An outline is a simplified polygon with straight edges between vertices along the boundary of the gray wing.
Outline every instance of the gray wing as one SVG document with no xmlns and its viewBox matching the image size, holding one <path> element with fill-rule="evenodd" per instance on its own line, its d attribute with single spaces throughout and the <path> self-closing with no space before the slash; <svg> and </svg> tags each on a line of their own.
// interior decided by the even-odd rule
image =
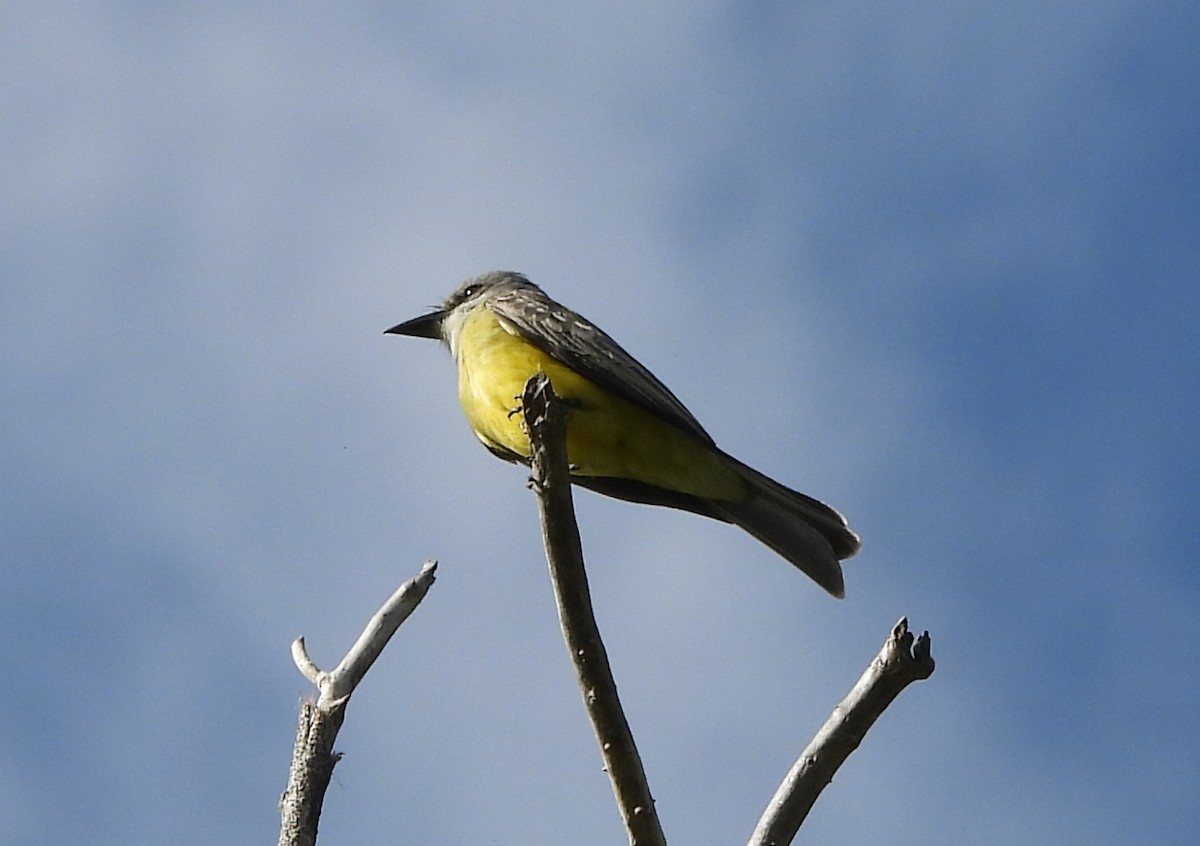
<svg viewBox="0 0 1200 846">
<path fill-rule="evenodd" d="M 513 326 L 524 337 L 558 361 L 596 384 L 687 432 L 714 447 L 713 440 L 689 411 L 656 377 L 601 330 L 576 313 L 551 299 L 534 285 L 494 295 L 487 303 L 496 315 Z"/>
</svg>

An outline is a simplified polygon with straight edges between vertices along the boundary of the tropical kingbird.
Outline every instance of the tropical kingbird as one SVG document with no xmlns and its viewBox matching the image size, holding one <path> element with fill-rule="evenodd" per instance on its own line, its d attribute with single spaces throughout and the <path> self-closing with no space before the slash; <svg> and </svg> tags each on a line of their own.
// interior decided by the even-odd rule
<svg viewBox="0 0 1200 846">
<path fill-rule="evenodd" d="M 678 508 L 737 525 L 798 567 L 834 596 L 841 597 L 845 589 L 839 561 L 854 554 L 861 544 L 837 510 L 778 483 L 721 451 L 693 415 L 659 380 L 598 327 L 553 300 L 520 273 L 490 272 L 465 281 L 438 310 L 392 327 L 386 333 L 438 339 L 447 344 L 458 366 L 458 398 L 470 426 L 483 445 L 504 461 L 528 463 L 531 449 L 517 406 L 528 378 L 543 371 L 567 408 L 566 448 L 573 482 L 603 494 L 630 501 Z"/>
</svg>

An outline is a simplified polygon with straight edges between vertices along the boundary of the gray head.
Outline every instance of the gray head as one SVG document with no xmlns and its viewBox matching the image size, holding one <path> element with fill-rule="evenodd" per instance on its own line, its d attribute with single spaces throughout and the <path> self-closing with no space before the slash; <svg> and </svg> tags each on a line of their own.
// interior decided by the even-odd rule
<svg viewBox="0 0 1200 846">
<path fill-rule="evenodd" d="M 445 325 L 452 314 L 460 316 L 464 315 L 484 300 L 503 292 L 521 288 L 531 289 L 541 294 L 541 289 L 520 273 L 509 271 L 490 271 L 466 280 L 448 297 L 441 307 L 430 313 L 404 322 L 386 330 L 384 334 L 396 334 L 450 341 Z"/>
</svg>

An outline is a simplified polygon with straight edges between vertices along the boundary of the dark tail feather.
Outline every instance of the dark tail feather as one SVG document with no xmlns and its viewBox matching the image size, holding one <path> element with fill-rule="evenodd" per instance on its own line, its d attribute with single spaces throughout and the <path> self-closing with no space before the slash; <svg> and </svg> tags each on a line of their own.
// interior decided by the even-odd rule
<svg viewBox="0 0 1200 846">
<path fill-rule="evenodd" d="M 784 486 L 736 460 L 728 458 L 744 478 L 752 494 L 745 502 L 708 501 L 712 508 L 722 518 L 737 525 L 775 551 L 805 573 L 835 597 L 844 597 L 844 583 L 839 560 L 849 557 L 859 550 L 860 541 L 837 511 L 814 499 Z"/>
<path fill-rule="evenodd" d="M 780 484 L 729 456 L 721 454 L 744 480 L 749 491 L 747 500 L 740 502 L 706 499 L 656 487 L 632 480 L 607 477 L 572 476 L 574 483 L 612 497 L 630 501 L 682 509 L 737 525 L 803 571 L 829 592 L 839 598 L 845 595 L 840 560 L 849 557 L 859 550 L 860 540 L 848 527 L 843 517 L 829 506 Z"/>
</svg>

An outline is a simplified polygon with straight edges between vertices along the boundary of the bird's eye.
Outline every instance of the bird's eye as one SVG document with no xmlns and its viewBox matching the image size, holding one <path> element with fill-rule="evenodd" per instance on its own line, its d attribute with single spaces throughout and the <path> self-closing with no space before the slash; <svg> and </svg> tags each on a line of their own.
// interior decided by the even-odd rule
<svg viewBox="0 0 1200 846">
<path fill-rule="evenodd" d="M 470 298 L 476 294 L 479 289 L 479 285 L 470 285 L 463 289 L 462 294 L 462 299 L 465 300 Z"/>
</svg>

